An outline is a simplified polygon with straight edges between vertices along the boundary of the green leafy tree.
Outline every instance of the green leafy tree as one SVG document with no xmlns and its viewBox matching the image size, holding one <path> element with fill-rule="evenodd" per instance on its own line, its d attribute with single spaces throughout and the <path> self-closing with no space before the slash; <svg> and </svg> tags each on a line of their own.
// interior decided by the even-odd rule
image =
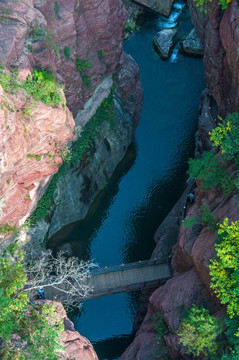
<svg viewBox="0 0 239 360">
<path fill-rule="evenodd" d="M 206 14 L 208 13 L 209 3 L 213 1 L 211 0 L 194 0 L 196 3 L 196 7 L 197 5 L 200 9 L 202 11 Z M 230 0 L 219 0 L 218 3 L 220 6 L 221 4 L 222 10 L 225 10 L 228 6 L 228 4 L 232 1 Z"/>
<path fill-rule="evenodd" d="M 214 145 L 219 147 L 222 153 L 223 157 L 228 160 L 234 160 L 238 161 L 239 147 L 239 113 L 231 113 L 233 114 L 228 114 L 224 121 L 220 116 L 219 118 L 222 122 L 210 133 L 211 137 L 210 138 Z"/>
<path fill-rule="evenodd" d="M 235 183 L 231 176 L 227 173 L 227 162 L 220 156 L 212 152 L 208 151 L 204 152 L 200 158 L 192 159 L 189 160 L 189 167 L 188 174 L 191 179 L 195 179 L 196 177 L 197 182 L 200 186 L 200 188 L 203 192 L 207 192 L 208 190 L 213 188 L 218 185 L 224 194 L 225 195 L 229 195 L 234 191 L 235 187 Z"/>
<path fill-rule="evenodd" d="M 63 324 L 61 319 L 55 315 L 55 310 L 53 306 L 49 304 L 45 304 L 42 306 L 30 304 L 27 293 L 22 291 L 26 282 L 27 278 L 24 267 L 22 264 L 23 256 L 21 250 L 14 245 L 10 245 L 5 252 L 0 254 L 0 305 L 1 309 L 0 314 L 0 335 L 1 339 L 0 350 L 0 358 L 4 360 L 16 359 L 23 360 L 31 359 L 38 360 L 57 360 L 57 351 L 60 347 L 59 342 L 59 334 L 63 329 Z M 27 343 L 27 346 L 20 348 L 14 345 L 14 341 L 10 338 L 14 333 Z"/>
<path fill-rule="evenodd" d="M 211 287 L 219 298 L 222 304 L 226 304 L 228 313 L 230 318 L 236 315 L 239 315 L 239 221 L 229 223 L 228 217 L 220 226 L 218 230 L 218 241 L 215 245 L 216 253 L 216 258 L 214 258 L 209 266 L 212 281 L 211 283 Z"/>
<path fill-rule="evenodd" d="M 216 341 L 217 337 L 222 331 L 219 320 L 209 314 L 208 310 L 204 308 L 200 308 L 193 306 L 188 312 L 185 318 L 181 323 L 179 329 L 177 333 L 180 339 L 180 343 L 183 347 L 187 354 L 191 354 L 195 356 L 203 356 L 207 359 L 211 359 L 216 353 L 218 348 Z"/>
</svg>

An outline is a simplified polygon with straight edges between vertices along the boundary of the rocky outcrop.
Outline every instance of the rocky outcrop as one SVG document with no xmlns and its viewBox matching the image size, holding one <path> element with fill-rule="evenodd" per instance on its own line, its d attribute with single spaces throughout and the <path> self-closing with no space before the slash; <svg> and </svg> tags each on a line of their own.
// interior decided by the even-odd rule
<svg viewBox="0 0 239 360">
<path fill-rule="evenodd" d="M 60 165 L 62 164 L 61 151 L 66 143 L 74 138 L 73 132 L 75 125 L 72 115 L 68 108 L 48 106 L 39 101 L 37 102 L 29 102 L 29 96 L 25 93 L 23 89 L 15 94 L 6 93 L 0 85 L 0 127 L 1 131 L 0 156 L 0 167 L 1 171 L 0 190 L 0 223 L 5 223 L 16 224 L 28 214 L 36 204 L 38 196 L 40 197 L 44 189 L 44 185 L 51 175 L 57 172 Z"/>
<path fill-rule="evenodd" d="M 19 69 L 27 69 L 35 67 L 42 68 L 50 68 L 57 77 L 58 81 L 64 85 L 68 108 L 76 115 L 78 110 L 83 108 L 85 103 L 93 93 L 96 88 L 108 74 L 112 74 L 119 61 L 122 52 L 124 33 L 123 29 L 127 16 L 127 12 L 121 0 L 111 0 L 107 1 L 97 0 L 85 0 L 81 1 L 69 0 L 26 0 L 19 2 L 1 3 L 1 15 L 3 19 L 0 25 L 0 31 L 2 42 L 0 49 L 0 63 L 8 67 L 15 67 Z M 78 58 L 78 70 L 76 64 Z"/>
<path fill-rule="evenodd" d="M 169 29 L 164 29 L 158 32 L 154 37 L 153 41 L 154 45 L 159 53 L 160 57 L 165 60 L 168 59 L 171 53 L 172 48 L 173 44 L 173 39 L 177 32 L 177 29 L 175 28 L 171 28 Z"/>
<path fill-rule="evenodd" d="M 101 128 L 101 138 L 96 139 L 96 151 L 90 153 L 84 163 L 88 163 L 88 171 L 82 171 L 83 163 L 78 167 L 74 190 L 80 187 L 78 199 L 82 206 L 81 210 L 76 211 L 75 217 L 70 214 L 63 224 L 85 216 L 90 204 L 111 175 L 132 140 L 133 133 L 138 121 L 142 103 L 142 90 L 138 80 L 138 69 L 133 60 L 122 55 L 124 33 L 123 28 L 127 15 L 126 9 L 120 0 L 101 1 L 97 0 L 76 2 L 72 0 L 66 1 L 40 1 L 26 0 L 20 3 L 12 2 L 8 8 L 5 3 L 0 6 L 4 19 L 0 25 L 2 44 L 0 48 L 0 62 L 5 66 L 20 70 L 20 77 L 24 79 L 33 67 L 50 69 L 56 75 L 56 79 L 65 86 L 66 104 L 75 116 L 75 122 L 68 108 L 46 106 L 40 101 L 31 105 L 31 114 L 26 114 L 28 97 L 24 93 L 11 95 L 3 93 L 0 114 L 1 133 L 3 140 L 0 146 L 1 159 L 0 224 L 21 225 L 32 212 L 45 190 L 52 175 L 58 171 L 68 142 L 76 138 L 73 131 L 78 135 L 82 127 L 89 121 L 105 98 L 109 95 L 112 84 L 112 73 L 118 74 L 118 91 L 115 96 L 116 128 L 115 136 L 109 128 Z M 36 238 L 39 243 L 42 234 L 46 233 L 50 225 L 42 220 L 37 226 L 37 231 L 33 229 L 23 233 L 22 239 Z M 89 170 L 91 160 L 98 161 L 97 155 L 101 160 L 91 168 L 91 173 L 95 171 L 95 179 L 90 186 L 88 179 L 92 177 Z M 67 198 L 73 198 L 74 209 L 78 209 L 73 194 Z M 59 197 L 63 190 L 59 188 Z M 104 130 L 106 135 L 102 138 Z"/>
<path fill-rule="evenodd" d="M 239 99 L 238 84 L 239 80 L 238 47 L 239 38 L 238 13 L 238 4 L 236 0 L 233 0 L 225 11 L 222 11 L 221 7 L 216 0 L 208 4 L 209 8 L 208 14 L 206 15 L 196 7 L 196 3 L 192 1 L 188 1 L 192 21 L 199 36 L 204 45 L 204 63 L 206 83 L 217 103 L 219 108 L 219 112 L 224 116 L 228 113 L 239 111 Z"/>
<path fill-rule="evenodd" d="M 64 324 L 64 331 L 60 335 L 61 345 L 63 349 L 58 350 L 58 355 L 60 360 L 98 360 L 98 357 L 90 341 L 78 333 L 75 329 L 73 323 L 69 319 L 63 306 L 60 302 L 53 301 L 47 300 L 37 300 L 36 303 L 39 304 L 49 303 L 53 305 L 56 311 L 57 317 L 58 319 L 62 319 Z"/>
<path fill-rule="evenodd" d="M 98 130 L 97 136 L 94 139 L 94 146 L 88 155 L 67 173 L 58 184 L 58 196 L 54 198 L 55 210 L 51 220 L 48 237 L 50 237 L 64 226 L 75 221 L 84 219 L 93 201 L 112 175 L 117 165 L 121 161 L 125 154 L 129 145 L 133 139 L 134 131 L 138 123 L 142 102 L 142 89 L 138 79 L 138 68 L 133 60 L 130 56 L 123 54 L 119 66 L 120 68 L 117 74 L 118 80 L 118 87 L 114 99 L 114 126 L 109 122 L 104 122 Z"/>
<path fill-rule="evenodd" d="M 189 55 L 198 56 L 203 56 L 203 47 L 201 41 L 198 36 L 194 28 L 187 37 L 182 43 L 182 47 L 184 52 Z"/>
<path fill-rule="evenodd" d="M 136 2 L 141 4 L 153 10 L 158 12 L 163 15 L 168 16 L 169 16 L 171 9 L 173 0 L 136 0 Z"/>
<path fill-rule="evenodd" d="M 190 308 L 193 304 L 205 306 L 212 314 L 217 314 L 221 306 L 218 300 L 213 294 L 210 288 L 209 264 L 211 259 L 215 256 L 215 243 L 216 235 L 215 231 L 207 229 L 207 227 L 199 222 L 192 227 L 188 228 L 181 226 L 185 216 L 189 218 L 196 217 L 200 218 L 200 206 L 203 204 L 207 205 L 213 217 L 221 224 L 226 216 L 232 221 L 239 219 L 239 209 L 236 205 L 239 194 L 235 194 L 226 198 L 217 189 L 211 190 L 207 193 L 202 193 L 199 189 L 195 189 L 196 201 L 192 206 L 185 206 L 187 194 L 191 190 L 192 186 L 185 190 L 185 192 L 179 201 L 160 226 L 155 235 L 155 239 L 157 244 L 152 256 L 168 256 L 174 243 L 172 262 L 174 270 L 174 277 L 167 282 L 152 294 L 149 300 L 148 311 L 146 316 L 140 328 L 136 334 L 135 340 L 122 356 L 122 360 L 130 360 L 136 358 L 144 358 L 146 349 L 148 345 L 143 339 L 151 344 L 152 348 L 156 345 L 154 338 L 155 332 L 152 320 L 153 313 L 161 312 L 169 328 L 169 334 L 165 334 L 164 339 L 169 352 L 168 358 L 177 359 L 184 359 L 185 355 L 180 347 L 177 336 L 175 333 L 178 328 L 184 309 Z M 202 137 L 200 140 L 200 150 L 210 149 L 210 140 L 205 128 L 212 129 L 215 125 L 213 118 L 213 104 L 210 93 L 206 90 L 203 94 L 202 98 L 201 109 L 199 115 L 199 133 Z M 164 348 L 161 342 L 156 339 L 159 353 Z"/>
</svg>

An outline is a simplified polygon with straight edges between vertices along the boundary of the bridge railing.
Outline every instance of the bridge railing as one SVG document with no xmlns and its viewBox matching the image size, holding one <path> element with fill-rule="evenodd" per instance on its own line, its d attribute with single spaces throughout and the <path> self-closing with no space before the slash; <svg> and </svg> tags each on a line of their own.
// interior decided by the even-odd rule
<svg viewBox="0 0 239 360">
<path fill-rule="evenodd" d="M 107 267 L 95 269 L 91 270 L 90 275 L 91 276 L 105 273 L 129 269 L 136 268 L 144 267 L 147 266 L 151 266 L 160 264 L 167 263 L 171 262 L 171 257 L 166 257 L 168 258 L 156 258 L 148 260 L 144 260 L 132 263 L 128 263 L 124 264 Z"/>
</svg>

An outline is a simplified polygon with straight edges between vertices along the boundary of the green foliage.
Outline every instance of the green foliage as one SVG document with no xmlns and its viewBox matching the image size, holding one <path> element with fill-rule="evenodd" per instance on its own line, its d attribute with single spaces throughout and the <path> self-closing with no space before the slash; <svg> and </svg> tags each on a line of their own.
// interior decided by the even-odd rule
<svg viewBox="0 0 239 360">
<path fill-rule="evenodd" d="M 34 154 L 33 154 L 30 153 L 25 156 L 28 158 L 34 158 L 38 161 L 40 161 L 41 157 L 40 155 Z"/>
<path fill-rule="evenodd" d="M 51 32 L 47 27 L 45 30 L 45 40 L 46 46 L 47 48 L 51 48 L 55 51 L 54 52 L 58 54 L 60 52 L 60 48 L 55 44 L 56 40 L 55 41 L 55 36 L 54 32 Z"/>
<path fill-rule="evenodd" d="M 101 60 L 104 59 L 104 58 L 106 54 L 106 52 L 102 49 L 101 49 L 97 51 L 97 54 L 98 56 Z"/>
<path fill-rule="evenodd" d="M 222 331 L 220 324 L 218 319 L 210 315 L 208 311 L 204 308 L 198 308 L 194 305 L 188 312 L 184 320 L 181 322 L 180 327 L 177 333 L 180 339 L 180 343 L 185 350 L 187 354 L 191 354 L 195 356 L 203 356 L 207 359 L 211 359 L 212 355 L 215 355 L 218 347 L 216 343 L 216 339 Z"/>
<path fill-rule="evenodd" d="M 92 84 L 90 76 L 86 75 L 82 75 L 82 82 L 83 86 L 88 88 L 90 91 L 92 88 Z"/>
<path fill-rule="evenodd" d="M 218 241 L 215 245 L 216 253 L 216 257 L 211 262 L 209 266 L 211 279 L 211 287 L 219 298 L 222 304 L 226 304 L 228 313 L 230 318 L 236 315 L 239 315 L 239 221 L 231 222 L 230 225 L 227 217 L 219 227 L 218 232 Z"/>
<path fill-rule="evenodd" d="M 54 10 L 55 12 L 55 17 L 58 18 L 59 18 L 59 14 L 60 6 L 58 2 L 56 0 L 55 2 Z"/>
<path fill-rule="evenodd" d="M 8 8 L 0 7 L 0 14 L 3 15 L 9 15 L 13 13 L 13 10 L 10 8 Z"/>
<path fill-rule="evenodd" d="M 18 229 L 15 225 L 11 225 L 7 223 L 3 224 L 0 224 L 0 234 L 5 235 L 10 234 L 17 231 Z M 10 184 L 10 180 L 9 183 L 7 184 Z"/>
<path fill-rule="evenodd" d="M 45 39 L 45 28 L 41 25 L 36 24 L 32 29 L 29 34 L 30 37 L 34 37 L 32 38 L 37 41 L 41 41 Z"/>
<path fill-rule="evenodd" d="M 197 216 L 193 216 L 195 217 L 187 217 L 182 224 L 182 226 L 186 228 L 190 228 L 196 224 L 198 224 L 199 220 Z"/>
<path fill-rule="evenodd" d="M 216 230 L 217 228 L 217 221 L 212 214 L 208 206 L 204 204 L 200 206 L 201 212 L 201 216 L 202 224 L 209 230 Z"/>
<path fill-rule="evenodd" d="M 220 149 L 224 158 L 228 160 L 234 160 L 238 161 L 239 160 L 238 156 L 239 152 L 239 113 L 231 113 L 233 114 L 228 114 L 224 121 L 222 118 L 218 118 L 222 121 L 210 134 L 211 136 L 210 138 L 213 142 L 214 146 L 219 146 Z"/>
<path fill-rule="evenodd" d="M 25 224 L 30 227 L 34 225 L 39 221 L 45 218 L 49 214 L 51 210 L 53 205 L 53 201 L 52 199 L 56 196 L 57 184 L 61 179 L 62 177 L 69 169 L 71 167 L 82 159 L 84 155 L 94 147 L 94 139 L 96 135 L 98 130 L 106 120 L 109 124 L 112 129 L 114 126 L 113 99 L 113 93 L 114 89 L 112 89 L 110 94 L 108 98 L 103 101 L 101 105 L 97 110 L 94 116 L 86 124 L 82 130 L 81 134 L 78 140 L 73 143 L 71 148 L 66 151 L 64 149 L 64 163 L 60 168 L 58 172 L 53 178 L 50 183 L 46 191 L 43 196 L 40 200 L 36 209 L 29 219 L 28 218 Z"/>
<path fill-rule="evenodd" d="M 200 10 L 201 11 L 202 11 L 206 14 L 207 14 L 209 10 L 208 11 L 209 3 L 213 1 L 211 0 L 193 0 L 196 2 L 196 6 L 198 6 Z M 222 6 L 222 10 L 225 10 L 228 6 L 228 4 L 232 1 L 230 0 L 219 0 L 218 3 L 218 4 Z"/>
<path fill-rule="evenodd" d="M 28 49 L 31 53 L 33 50 L 33 49 L 32 45 L 28 44 Z"/>
<path fill-rule="evenodd" d="M 28 94 L 32 96 L 35 101 L 40 100 L 44 103 L 48 105 L 58 106 L 63 100 L 60 90 L 60 85 L 56 83 L 54 76 L 51 73 L 44 70 L 38 71 L 34 70 L 31 75 L 32 76 L 28 75 L 26 80 L 23 85 L 24 89 L 26 90 Z"/>
<path fill-rule="evenodd" d="M 230 349 L 223 354 L 220 360 L 238 360 L 239 358 L 239 347 L 235 347 L 234 349 Z"/>
<path fill-rule="evenodd" d="M 64 54 L 67 59 L 70 59 L 71 55 L 70 53 L 72 49 L 66 46 L 64 48 Z"/>
<path fill-rule="evenodd" d="M 129 33 L 134 33 L 132 32 L 138 31 L 140 30 L 140 26 L 138 26 L 134 20 L 130 20 L 128 19 L 125 26 L 124 30 Z"/>
<path fill-rule="evenodd" d="M 209 151 L 205 151 L 200 158 L 192 159 L 189 160 L 189 167 L 188 174 L 191 179 L 196 178 L 198 185 L 199 183 L 200 188 L 203 192 L 207 192 L 208 190 L 213 188 L 218 185 L 220 189 L 223 193 L 226 196 L 232 193 L 235 189 L 235 182 L 230 176 L 227 171 L 227 164 L 221 156 L 217 155 Z"/>
<path fill-rule="evenodd" d="M 90 60 L 85 59 L 81 59 L 81 60 L 77 58 L 75 62 L 77 69 L 77 70 L 81 72 L 86 71 L 92 68 L 93 66 L 93 62 Z"/>
<path fill-rule="evenodd" d="M 169 332 L 169 330 L 167 325 L 162 314 L 160 312 L 156 312 L 152 317 L 153 325 L 154 329 L 159 336 L 160 340 L 163 341 L 164 341 L 164 335 L 168 334 Z"/>
<path fill-rule="evenodd" d="M 25 360 L 29 359 L 40 360 L 44 359 L 57 360 L 56 350 L 60 348 L 59 341 L 59 334 L 63 329 L 63 323 L 55 315 L 55 310 L 51 305 L 47 304 L 40 306 L 29 305 L 29 301 L 27 293 L 23 291 L 27 278 L 22 262 L 23 257 L 22 253 L 16 245 L 11 245 L 2 253 L 0 253 L 0 304 L 1 308 L 0 317 L 0 335 L 1 339 L 0 354 L 1 359 L 18 359 Z M 16 334 L 23 340 L 27 341 L 27 348 L 17 348 L 10 340 L 12 334 Z"/>
<path fill-rule="evenodd" d="M 84 86 L 88 88 L 88 89 L 92 89 L 92 83 L 89 75 L 88 75 L 83 72 L 87 71 L 93 67 L 93 62 L 90 60 L 80 60 L 77 58 L 75 62 L 77 69 L 81 74 L 82 80 L 83 87 Z"/>
<path fill-rule="evenodd" d="M 20 84 L 18 80 L 14 74 L 9 73 L 1 71 L 0 72 L 0 83 L 4 90 L 9 93 L 11 94 L 15 94 L 20 88 Z"/>
</svg>

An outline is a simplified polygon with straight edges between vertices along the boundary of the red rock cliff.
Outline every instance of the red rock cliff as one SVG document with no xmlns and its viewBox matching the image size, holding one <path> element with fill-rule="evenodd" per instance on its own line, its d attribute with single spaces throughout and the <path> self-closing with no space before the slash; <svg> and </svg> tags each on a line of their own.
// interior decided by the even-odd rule
<svg viewBox="0 0 239 360">
<path fill-rule="evenodd" d="M 23 0 L 25 1 L 1 4 L 4 20 L 0 24 L 0 32 L 3 44 L 0 48 L 0 63 L 6 66 L 12 66 L 21 69 L 28 69 L 33 67 L 50 68 L 57 76 L 57 80 L 64 84 L 68 107 L 76 115 L 77 111 L 82 108 L 87 99 L 91 96 L 97 86 L 107 74 L 111 74 L 117 65 L 122 52 L 124 35 L 123 30 L 127 15 L 126 9 L 120 0 L 43 0 Z M 82 71 L 78 71 L 76 67 L 76 58 L 82 63 Z"/>
<path fill-rule="evenodd" d="M 227 9 L 223 12 L 217 0 L 208 3 L 209 9 L 208 16 L 201 12 L 194 1 L 188 0 L 192 21 L 195 26 L 196 30 L 204 45 L 204 61 L 205 77 L 207 85 L 218 104 L 220 113 L 224 115 L 231 112 L 239 112 L 239 92 L 238 88 L 239 78 L 239 61 L 238 57 L 239 35 L 239 19 L 238 2 L 234 0 L 229 4 Z"/>
<path fill-rule="evenodd" d="M 209 264 L 215 253 L 214 245 L 216 233 L 198 224 L 189 229 L 180 226 L 185 202 L 185 193 L 159 228 L 155 235 L 157 245 L 153 255 L 166 256 L 170 253 L 169 248 L 177 238 L 174 249 L 172 263 L 174 270 L 174 277 L 167 282 L 153 293 L 149 300 L 148 312 L 138 332 L 133 343 L 122 356 L 120 360 L 148 359 L 165 358 L 165 349 L 157 336 L 153 326 L 152 315 L 157 312 L 161 312 L 170 330 L 170 334 L 163 336 L 169 353 L 166 358 L 177 359 L 188 359 L 181 349 L 175 332 L 178 328 L 183 310 L 190 308 L 192 304 L 203 305 L 213 314 L 217 316 L 221 307 L 210 288 Z M 192 21 L 200 38 L 204 45 L 204 64 L 206 84 L 217 103 L 220 113 L 224 116 L 228 112 L 239 112 L 239 61 L 238 57 L 239 35 L 239 8 L 238 1 L 233 0 L 225 11 L 221 10 L 217 0 L 208 3 L 210 9 L 207 15 L 200 11 L 195 2 L 188 0 Z M 191 217 L 196 216 L 200 213 L 200 207 L 203 203 L 208 206 L 215 219 L 220 223 L 227 217 L 232 221 L 239 219 L 238 194 L 225 198 L 218 190 L 212 190 L 203 195 L 196 189 L 196 202 L 190 209 L 187 216 Z M 199 124 L 200 146 L 201 151 L 210 149 L 209 138 L 207 134 L 215 125 L 210 116 L 210 104 L 204 102 L 201 111 Z M 204 96 L 205 102 L 208 95 L 205 91 Z"/>
<path fill-rule="evenodd" d="M 8 223 L 15 225 L 21 224 L 29 213 L 34 209 L 46 186 L 51 175 L 57 172 L 59 166 L 62 162 L 60 154 L 66 143 L 74 138 L 73 132 L 75 123 L 69 109 L 76 115 L 81 111 L 76 124 L 83 126 L 95 112 L 97 108 L 107 95 L 112 84 L 110 77 L 119 63 L 122 53 L 124 32 L 123 28 L 128 13 L 121 0 L 25 0 L 20 2 L 7 2 L 1 4 L 0 36 L 1 40 L 0 53 L 0 63 L 7 68 L 17 68 L 20 72 L 20 77 L 25 78 L 32 68 L 39 68 L 50 69 L 56 76 L 56 80 L 64 86 L 67 108 L 46 106 L 39 101 L 33 105 L 29 116 L 23 112 L 28 99 L 27 95 L 23 90 L 21 94 L 9 95 L 1 89 L 0 127 L 1 131 L 0 158 L 1 169 L 0 192 L 0 224 Z M 84 107 L 88 99 L 92 99 L 93 106 L 90 110 Z M 135 109 L 135 113 L 139 115 L 139 110 Z M 38 155 L 33 158 L 28 154 Z M 131 84 L 130 78 L 126 86 Z"/>
</svg>

